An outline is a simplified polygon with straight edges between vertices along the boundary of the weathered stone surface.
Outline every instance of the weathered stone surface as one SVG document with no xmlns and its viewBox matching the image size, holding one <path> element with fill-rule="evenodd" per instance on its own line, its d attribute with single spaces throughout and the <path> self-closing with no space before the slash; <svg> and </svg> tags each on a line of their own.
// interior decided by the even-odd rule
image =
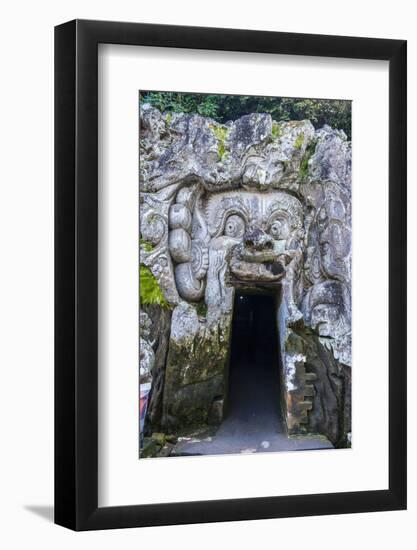
<svg viewBox="0 0 417 550">
<path fill-rule="evenodd" d="M 140 311 L 140 347 L 139 345 L 140 352 L 140 372 L 141 382 L 150 381 L 152 380 L 152 372 L 155 360 L 155 355 L 152 347 L 149 341 L 151 326 L 151 321 L 148 315 L 144 311 Z"/>
<path fill-rule="evenodd" d="M 141 262 L 152 271 L 172 311 L 172 319 L 165 314 L 160 346 L 156 345 L 156 363 L 149 415 L 150 424 L 173 432 L 182 426 L 221 422 L 223 411 L 222 404 L 227 388 L 227 367 L 235 288 L 275 288 L 281 300 L 277 314 L 281 345 L 283 401 L 289 432 L 321 432 L 337 445 L 346 440 L 350 427 L 351 298 L 351 148 L 344 133 L 326 126 L 316 131 L 309 121 L 276 122 L 268 114 L 251 114 L 223 125 L 205 117 L 176 113 L 163 114 L 146 104 L 141 109 L 140 169 L 141 209 Z"/>
<path fill-rule="evenodd" d="M 171 323 L 171 310 L 167 308 L 162 308 L 157 305 L 146 305 L 144 308 L 152 322 L 148 338 L 152 345 L 155 356 L 154 364 L 152 370 L 152 388 L 150 394 L 145 425 L 145 435 L 156 429 L 160 428 L 162 413 L 162 403 L 165 375 L 165 368 L 168 351 Z"/>
<path fill-rule="evenodd" d="M 219 425 L 223 419 L 224 409 L 224 398 L 216 398 L 213 402 L 210 408 L 207 421 L 209 425 Z"/>
<path fill-rule="evenodd" d="M 144 440 L 142 448 L 140 451 L 140 458 L 149 458 L 157 456 L 158 452 L 161 448 L 156 441 L 155 441 L 151 438 L 145 437 Z"/>
<path fill-rule="evenodd" d="M 307 430 L 313 433 L 321 433 L 326 435 L 333 444 L 340 445 L 345 444 L 346 434 L 351 430 L 350 417 L 351 419 L 350 382 L 351 378 L 349 366 L 341 364 L 334 356 L 331 350 L 322 345 L 318 336 L 309 330 L 291 330 L 286 342 L 287 357 L 293 358 L 293 371 L 290 379 L 294 385 L 292 391 L 288 393 L 291 400 L 296 396 L 296 406 L 292 402 L 290 408 L 290 421 L 294 430 L 301 431 Z M 308 411 L 307 422 L 300 422 L 299 411 L 306 407 Z M 296 376 L 295 369 L 299 370 Z M 297 382 L 293 383 L 296 377 Z M 307 402 L 307 407 L 303 404 Z"/>
<path fill-rule="evenodd" d="M 226 318 L 209 328 L 206 324 L 199 321 L 195 307 L 190 305 L 194 312 L 185 322 L 181 321 L 179 330 L 173 335 L 172 330 L 166 369 L 163 409 L 163 424 L 166 430 L 173 431 L 180 426 L 197 426 L 207 423 L 214 399 L 218 396 L 223 396 L 225 392 L 225 368 L 229 352 L 228 343 L 230 338 L 231 318 Z M 186 328 L 191 326 L 191 319 L 195 320 L 192 333 L 185 332 Z M 174 310 L 173 321 L 173 329 L 176 318 Z M 213 422 L 213 414 L 210 421 Z"/>
<path fill-rule="evenodd" d="M 344 187 L 350 187 L 351 177 L 351 147 L 347 140 L 345 133 L 341 130 L 334 130 L 330 127 L 326 125 L 316 132 L 315 136 L 317 143 L 314 154 L 309 161 L 309 174 L 312 179 L 318 181 L 331 181 Z"/>
</svg>

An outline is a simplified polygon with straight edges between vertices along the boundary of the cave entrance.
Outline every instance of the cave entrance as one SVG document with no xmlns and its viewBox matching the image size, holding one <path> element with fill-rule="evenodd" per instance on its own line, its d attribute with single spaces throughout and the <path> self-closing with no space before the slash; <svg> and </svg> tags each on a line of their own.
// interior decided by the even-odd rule
<svg viewBox="0 0 417 550">
<path fill-rule="evenodd" d="M 278 293 L 272 294 L 251 293 L 236 291 L 234 303 L 231 346 L 230 355 L 226 417 L 226 421 L 235 425 L 236 430 L 243 433 L 248 433 L 271 431 L 284 431 L 280 402 L 280 362 L 278 322 Z"/>
</svg>

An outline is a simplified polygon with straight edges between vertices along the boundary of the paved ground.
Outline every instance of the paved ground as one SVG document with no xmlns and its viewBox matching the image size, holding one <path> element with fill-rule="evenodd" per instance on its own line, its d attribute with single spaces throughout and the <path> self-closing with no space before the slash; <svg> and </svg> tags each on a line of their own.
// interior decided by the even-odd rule
<svg viewBox="0 0 417 550">
<path fill-rule="evenodd" d="M 251 383 L 250 378 L 242 376 L 239 383 L 235 380 L 231 380 L 235 387 L 230 396 L 229 413 L 216 433 L 210 437 L 203 434 L 180 440 L 175 449 L 175 455 L 207 455 L 264 452 L 306 450 L 332 448 L 332 444 L 325 437 L 293 438 L 288 438 L 284 424 L 279 411 L 279 388 L 268 372 L 264 372 L 258 379 L 256 384 Z M 244 372 L 248 365 L 241 362 L 241 368 Z M 262 364 L 258 367 L 262 371 Z"/>
<path fill-rule="evenodd" d="M 304 438 L 298 439 L 288 438 L 281 422 L 268 415 L 254 413 L 252 417 L 248 419 L 229 418 L 224 421 L 215 435 L 201 438 L 195 437 L 182 439 L 176 446 L 175 455 L 209 455 L 263 452 L 291 451 L 321 449 L 332 448 L 331 443 L 324 438 Z"/>
</svg>

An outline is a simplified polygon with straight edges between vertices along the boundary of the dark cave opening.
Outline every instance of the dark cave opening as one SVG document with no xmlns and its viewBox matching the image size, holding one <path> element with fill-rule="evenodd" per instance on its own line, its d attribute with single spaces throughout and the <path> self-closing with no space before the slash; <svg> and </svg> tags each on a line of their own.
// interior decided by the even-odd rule
<svg viewBox="0 0 417 550">
<path fill-rule="evenodd" d="M 227 412 L 228 421 L 233 420 L 241 424 L 247 425 L 248 431 L 263 430 L 266 424 L 275 424 L 278 430 L 283 426 L 280 403 L 280 378 L 279 367 L 280 363 L 279 344 L 277 321 L 277 296 L 267 294 L 250 294 L 236 292 L 234 306 L 233 317 L 231 351 L 229 368 Z"/>
</svg>

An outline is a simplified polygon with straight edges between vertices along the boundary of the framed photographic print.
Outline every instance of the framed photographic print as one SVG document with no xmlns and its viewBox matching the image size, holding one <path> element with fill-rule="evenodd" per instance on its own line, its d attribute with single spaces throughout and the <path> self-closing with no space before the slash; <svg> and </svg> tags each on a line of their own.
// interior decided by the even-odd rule
<svg viewBox="0 0 417 550">
<path fill-rule="evenodd" d="M 80 530 L 394 510 L 406 508 L 406 41 L 77 20 L 58 26 L 55 31 L 56 334 L 55 389 L 55 523 Z"/>
</svg>

